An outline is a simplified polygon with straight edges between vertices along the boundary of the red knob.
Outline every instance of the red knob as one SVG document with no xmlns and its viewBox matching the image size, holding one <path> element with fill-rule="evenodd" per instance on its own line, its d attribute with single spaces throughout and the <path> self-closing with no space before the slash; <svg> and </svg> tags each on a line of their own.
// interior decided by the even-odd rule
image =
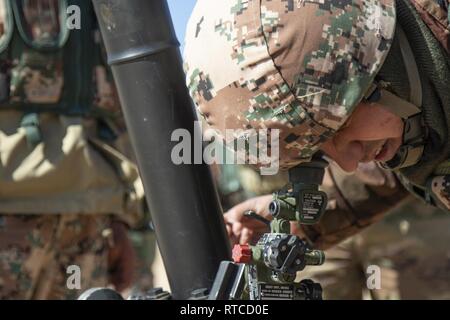
<svg viewBox="0 0 450 320">
<path fill-rule="evenodd" d="M 249 245 L 236 245 L 233 247 L 232 254 L 232 258 L 235 263 L 250 263 L 252 259 L 252 253 L 251 249 Z"/>
</svg>

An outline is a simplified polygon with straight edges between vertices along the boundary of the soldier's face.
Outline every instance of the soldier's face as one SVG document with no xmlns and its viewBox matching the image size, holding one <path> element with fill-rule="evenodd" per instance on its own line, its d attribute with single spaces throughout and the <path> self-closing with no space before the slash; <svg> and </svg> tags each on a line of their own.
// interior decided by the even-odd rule
<svg viewBox="0 0 450 320">
<path fill-rule="evenodd" d="M 322 150 L 340 166 L 344 171 L 351 172 L 356 170 L 360 162 L 369 162 L 373 161 L 384 162 L 391 160 L 394 156 L 401 145 L 404 124 L 401 118 L 388 111 L 380 105 L 375 103 L 370 104 L 366 103 L 361 103 L 355 110 L 344 127 L 339 130 L 335 135 L 322 146 Z"/>
</svg>

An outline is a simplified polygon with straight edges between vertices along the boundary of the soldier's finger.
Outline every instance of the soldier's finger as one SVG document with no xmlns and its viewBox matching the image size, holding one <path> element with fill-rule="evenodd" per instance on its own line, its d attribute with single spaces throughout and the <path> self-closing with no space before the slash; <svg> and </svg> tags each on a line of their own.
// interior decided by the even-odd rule
<svg viewBox="0 0 450 320">
<path fill-rule="evenodd" d="M 254 234 L 252 230 L 247 228 L 243 228 L 241 234 L 239 241 L 240 244 L 249 244 L 253 242 L 253 234 Z"/>
</svg>

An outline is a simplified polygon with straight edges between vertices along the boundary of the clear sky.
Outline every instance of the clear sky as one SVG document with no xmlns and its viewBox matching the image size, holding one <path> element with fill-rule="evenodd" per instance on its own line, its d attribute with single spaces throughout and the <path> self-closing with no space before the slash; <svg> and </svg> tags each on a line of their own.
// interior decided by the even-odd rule
<svg viewBox="0 0 450 320">
<path fill-rule="evenodd" d="M 174 24 L 178 39 L 183 46 L 185 32 L 185 28 L 193 8 L 197 0 L 168 0 L 169 7 L 171 12 L 172 18 Z"/>
</svg>

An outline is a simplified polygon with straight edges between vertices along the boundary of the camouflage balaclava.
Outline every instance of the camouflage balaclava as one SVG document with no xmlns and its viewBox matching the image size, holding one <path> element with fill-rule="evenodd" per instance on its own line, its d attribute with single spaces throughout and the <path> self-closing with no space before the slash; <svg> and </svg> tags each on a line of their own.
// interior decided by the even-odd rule
<svg viewBox="0 0 450 320">
<path fill-rule="evenodd" d="M 280 167 L 286 169 L 307 160 L 344 124 L 371 84 L 389 52 L 395 29 L 395 6 L 392 0 L 198 0 L 188 25 L 184 54 L 187 83 L 190 93 L 200 113 L 212 127 L 222 133 L 227 129 L 241 130 L 280 129 Z"/>
</svg>

